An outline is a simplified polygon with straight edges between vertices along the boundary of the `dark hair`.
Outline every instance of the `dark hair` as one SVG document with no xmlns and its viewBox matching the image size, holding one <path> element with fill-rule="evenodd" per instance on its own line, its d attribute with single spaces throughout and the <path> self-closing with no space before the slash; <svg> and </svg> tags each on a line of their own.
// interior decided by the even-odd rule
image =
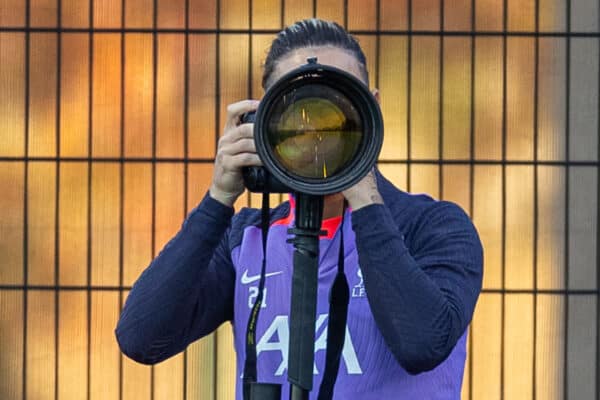
<svg viewBox="0 0 600 400">
<path fill-rule="evenodd" d="M 263 88 L 267 87 L 268 81 L 275 68 L 275 65 L 278 60 L 292 51 L 301 48 L 319 46 L 333 46 L 350 52 L 360 62 L 364 75 L 365 81 L 368 82 L 368 74 L 366 66 L 366 58 L 357 40 L 338 24 L 334 22 L 325 21 L 320 19 L 313 18 L 299 21 L 287 27 L 279 33 L 272 43 L 265 62 L 262 83 Z"/>
</svg>

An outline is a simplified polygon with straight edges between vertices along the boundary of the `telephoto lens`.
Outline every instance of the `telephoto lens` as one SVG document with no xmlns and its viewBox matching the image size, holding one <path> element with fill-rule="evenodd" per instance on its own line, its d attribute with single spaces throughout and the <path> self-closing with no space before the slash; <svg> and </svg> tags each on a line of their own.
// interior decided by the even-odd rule
<svg viewBox="0 0 600 400">
<path fill-rule="evenodd" d="M 323 195 L 339 192 L 353 185 L 365 176 L 375 164 L 383 142 L 383 126 L 381 113 L 378 103 L 365 84 L 350 74 L 333 67 L 319 64 L 315 58 L 310 58 L 306 64 L 286 74 L 267 90 L 255 114 L 251 113 L 243 115 L 242 122 L 254 122 L 254 137 L 258 154 L 264 166 L 248 168 L 244 171 L 245 184 L 252 192 L 296 192 L 315 195 Z"/>
</svg>

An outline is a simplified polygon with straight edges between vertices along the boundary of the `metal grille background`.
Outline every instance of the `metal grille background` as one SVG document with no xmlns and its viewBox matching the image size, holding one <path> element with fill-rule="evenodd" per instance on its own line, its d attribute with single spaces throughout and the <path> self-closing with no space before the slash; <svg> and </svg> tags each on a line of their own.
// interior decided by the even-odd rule
<svg viewBox="0 0 600 400">
<path fill-rule="evenodd" d="M 307 16 L 338 20 L 358 37 L 367 54 L 373 87 L 380 88 L 387 134 L 379 168 L 401 188 L 455 201 L 468 211 L 480 231 L 486 251 L 486 270 L 483 290 L 469 336 L 469 353 L 463 399 L 600 399 L 600 306 L 599 164 L 600 142 L 600 2 L 596 0 L 117 0 L 0 0 L 0 399 L 227 399 L 233 396 L 235 365 L 230 328 L 226 326 L 174 358 L 152 368 L 136 364 L 120 355 L 112 334 L 121 306 L 133 282 L 207 190 L 226 105 L 243 98 L 260 98 L 260 66 L 273 35 L 283 26 Z M 237 206 L 259 204 L 253 196 L 244 196 Z"/>
</svg>

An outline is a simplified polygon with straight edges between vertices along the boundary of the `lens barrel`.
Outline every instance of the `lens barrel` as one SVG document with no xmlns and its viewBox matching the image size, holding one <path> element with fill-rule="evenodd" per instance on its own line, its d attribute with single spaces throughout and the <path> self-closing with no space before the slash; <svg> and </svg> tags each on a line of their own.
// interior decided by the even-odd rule
<svg viewBox="0 0 600 400">
<path fill-rule="evenodd" d="M 297 192 L 315 195 L 323 195 L 340 192 L 353 185 L 365 176 L 376 163 L 383 141 L 383 125 L 381 113 L 378 103 L 365 84 L 351 74 L 331 66 L 318 64 L 315 59 L 309 59 L 308 63 L 286 74 L 267 90 L 255 114 L 249 114 L 242 117 L 242 122 L 254 122 L 254 136 L 257 152 L 265 167 L 245 168 L 244 177 L 246 188 L 256 192 Z"/>
</svg>

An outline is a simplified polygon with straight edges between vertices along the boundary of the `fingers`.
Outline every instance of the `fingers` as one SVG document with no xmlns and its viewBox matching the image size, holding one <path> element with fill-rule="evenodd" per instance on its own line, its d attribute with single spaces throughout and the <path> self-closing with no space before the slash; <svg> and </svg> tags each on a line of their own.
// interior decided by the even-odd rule
<svg viewBox="0 0 600 400">
<path fill-rule="evenodd" d="M 231 171 L 248 166 L 258 166 L 262 165 L 259 157 L 256 153 L 254 141 L 252 138 L 245 138 L 237 141 L 222 148 L 217 155 L 217 161 L 224 166 L 225 169 Z"/>
<path fill-rule="evenodd" d="M 259 157 L 256 153 L 240 153 L 230 157 L 233 164 L 240 167 L 261 166 L 263 165 Z"/>
<path fill-rule="evenodd" d="M 240 118 L 244 113 L 256 110 L 258 106 L 259 102 L 258 100 L 244 100 L 228 105 L 227 110 L 227 117 L 225 127 L 225 131 L 226 131 L 238 125 L 239 125 Z"/>
<path fill-rule="evenodd" d="M 235 155 L 241 153 L 256 153 L 256 149 L 255 144 L 253 138 L 242 138 L 231 144 L 227 146 L 222 149 L 223 153 L 230 155 Z"/>
<path fill-rule="evenodd" d="M 210 191 L 212 196 L 224 204 L 231 206 L 244 189 L 242 174 L 242 168 L 262 165 L 255 148 L 253 130 L 253 124 L 248 123 L 240 124 L 240 118 L 243 114 L 257 109 L 259 102 L 255 100 L 245 100 L 228 105 L 225 127 L 223 134 L 219 139 L 213 174 L 213 180 Z"/>
<path fill-rule="evenodd" d="M 262 165 L 260 159 L 256 153 L 256 150 L 253 133 L 253 124 L 242 124 L 227 131 L 225 135 L 219 139 L 218 148 L 216 159 L 216 165 L 220 166 L 226 171 L 237 171 L 246 166 L 258 166 Z"/>
<path fill-rule="evenodd" d="M 259 157 L 256 153 L 251 153 L 245 152 L 243 153 L 238 153 L 233 155 L 221 153 L 217 154 L 217 163 L 219 167 L 225 172 L 236 172 L 240 171 L 243 167 L 258 166 L 263 165 Z"/>
<path fill-rule="evenodd" d="M 225 131 L 224 135 L 219 139 L 218 145 L 218 149 L 220 150 L 240 140 L 247 139 L 253 139 L 254 136 L 253 131 L 253 124 L 242 124 Z"/>
</svg>

